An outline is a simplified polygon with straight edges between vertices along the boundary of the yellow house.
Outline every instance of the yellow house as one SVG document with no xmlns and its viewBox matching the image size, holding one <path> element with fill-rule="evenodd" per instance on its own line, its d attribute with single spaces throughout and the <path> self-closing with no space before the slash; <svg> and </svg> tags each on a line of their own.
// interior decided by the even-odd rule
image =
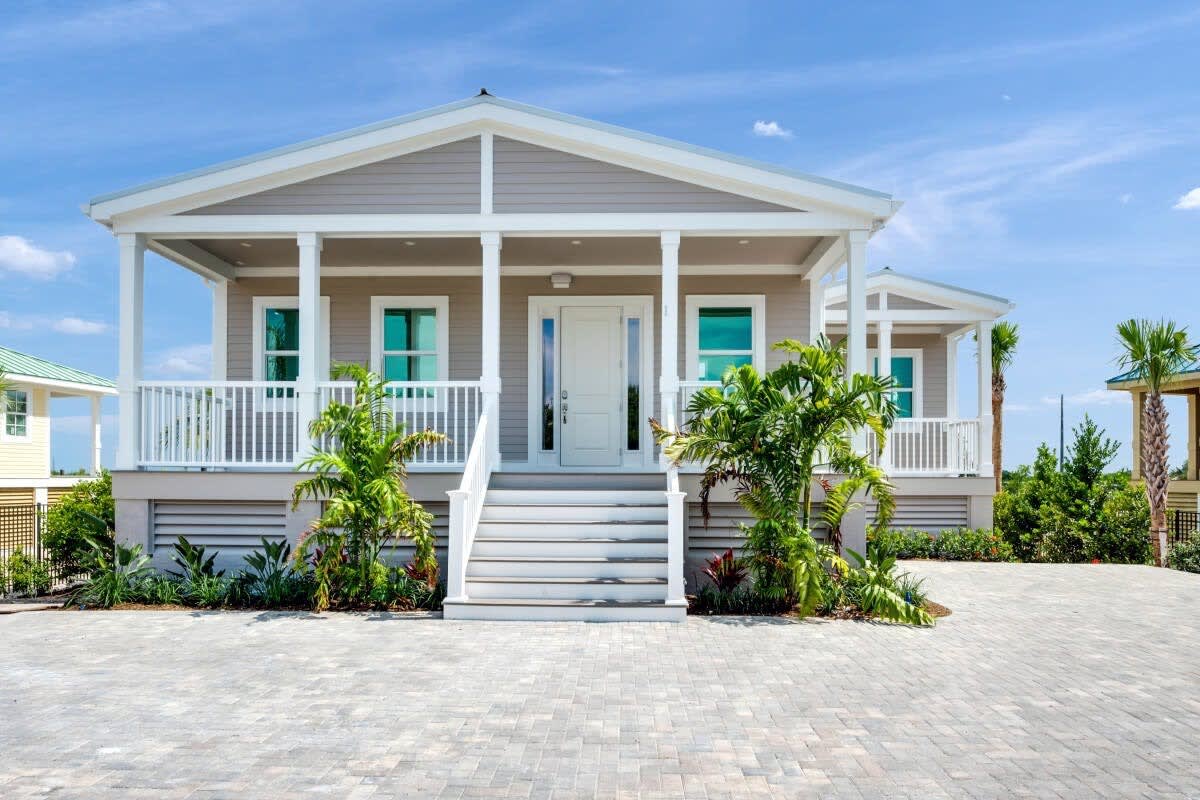
<svg viewBox="0 0 1200 800">
<path fill-rule="evenodd" d="M 91 474 L 99 473 L 101 461 L 101 398 L 117 394 L 113 381 L 95 375 L 0 346 L 0 368 L 4 373 L 4 401 L 0 406 L 0 505 L 46 503 L 86 476 L 52 476 L 50 400 L 59 397 L 86 397 L 91 399 L 92 433 Z"/>
<path fill-rule="evenodd" d="M 1200 435 L 1200 362 L 1195 362 L 1187 369 L 1172 377 L 1163 388 L 1163 394 L 1185 396 L 1187 400 L 1186 422 L 1183 426 L 1187 448 L 1186 473 L 1182 479 L 1171 480 L 1168 493 L 1168 508 L 1184 511 L 1200 511 L 1200 477 L 1198 473 L 1198 442 Z M 1132 394 L 1132 479 L 1139 480 L 1141 476 L 1141 422 L 1147 391 L 1146 384 L 1127 373 L 1109 379 L 1106 383 L 1109 390 L 1128 391 Z M 1177 417 L 1172 417 L 1170 433 L 1174 442 L 1180 441 L 1180 426 Z"/>
</svg>

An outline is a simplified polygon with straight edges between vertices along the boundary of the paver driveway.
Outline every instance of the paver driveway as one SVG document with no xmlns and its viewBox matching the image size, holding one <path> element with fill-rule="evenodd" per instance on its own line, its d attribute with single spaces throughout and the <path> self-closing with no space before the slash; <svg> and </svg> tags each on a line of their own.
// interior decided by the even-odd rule
<svg viewBox="0 0 1200 800">
<path fill-rule="evenodd" d="M 0 618 L 0 797 L 334 797 L 635 797 L 845 796 L 850 797 L 1196 797 L 1200 787 L 1200 577 L 1147 568 L 1019 565 L 914 564 L 937 597 L 956 612 L 931 631 L 858 623 L 690 619 L 685 625 L 472 623 L 339 615 L 327 617 L 166 612 L 30 613 Z"/>
</svg>

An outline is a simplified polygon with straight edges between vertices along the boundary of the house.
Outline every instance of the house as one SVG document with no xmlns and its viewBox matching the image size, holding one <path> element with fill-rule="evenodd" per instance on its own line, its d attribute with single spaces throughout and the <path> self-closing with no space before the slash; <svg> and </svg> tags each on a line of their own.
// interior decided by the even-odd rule
<svg viewBox="0 0 1200 800">
<path fill-rule="evenodd" d="M 92 374 L 0 346 L 0 369 L 7 387 L 0 409 L 0 505 L 44 505 L 87 476 L 52 476 L 50 399 L 62 397 L 82 397 L 91 399 L 92 449 L 90 463 L 91 474 L 98 474 L 101 463 L 101 399 L 117 393 L 113 381 Z"/>
<path fill-rule="evenodd" d="M 1200 438 L 1200 362 L 1195 362 L 1170 378 L 1162 388 L 1163 395 L 1185 396 L 1187 400 L 1186 421 L 1182 427 L 1186 432 L 1186 462 L 1184 478 L 1170 480 L 1166 506 L 1177 511 L 1200 512 L 1200 476 L 1197 471 L 1198 459 L 1197 449 Z M 1132 401 L 1131 436 L 1131 480 L 1138 481 L 1141 477 L 1141 444 L 1142 422 L 1147 392 L 1147 384 L 1131 373 L 1124 373 L 1106 380 L 1108 390 L 1130 392 Z M 1189 517 L 1188 523 L 1195 520 Z"/>
<path fill-rule="evenodd" d="M 437 428 L 451 437 L 412 463 L 409 490 L 437 516 L 446 567 L 448 617 L 548 619 L 682 619 L 685 586 L 702 558 L 739 541 L 735 521 L 743 515 L 728 492 L 718 496 L 713 524 L 704 526 L 697 509 L 697 474 L 662 463 L 651 441 L 649 417 L 675 424 L 690 394 L 733 364 L 777 365 L 783 357 L 769 345 L 786 337 L 809 339 L 823 330 L 846 338 L 851 369 L 870 370 L 872 350 L 883 350 L 883 367 L 906 376 L 902 443 L 886 455 L 901 491 L 899 520 L 935 527 L 991 524 L 990 410 L 985 403 L 960 418 L 954 397 L 955 339 L 974 330 L 987 350 L 992 320 L 1010 308 L 1006 301 L 889 272 L 867 275 L 866 243 L 901 207 L 889 195 L 484 94 L 467 100 L 98 197 L 84 210 L 117 236 L 120 262 L 120 429 L 114 485 L 119 536 L 142 543 L 162 563 L 169 545 L 180 533 L 236 558 L 262 536 L 295 537 L 320 513 L 317 503 L 288 504 L 298 459 L 313 446 L 303 432 L 322 406 L 352 389 L 328 379 L 332 361 L 364 362 L 396 383 L 390 407 L 411 428 Z M 143 270 L 147 249 L 208 279 L 212 286 L 214 367 L 211 381 L 142 380 Z M 846 542 L 863 547 L 865 509 L 846 521 Z M 844 265 L 847 282 L 830 283 Z"/>
</svg>

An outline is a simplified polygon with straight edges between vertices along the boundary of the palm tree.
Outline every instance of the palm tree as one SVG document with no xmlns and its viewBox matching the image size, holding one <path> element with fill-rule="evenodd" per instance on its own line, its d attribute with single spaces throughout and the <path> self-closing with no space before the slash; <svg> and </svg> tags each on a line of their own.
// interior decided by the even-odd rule
<svg viewBox="0 0 1200 800">
<path fill-rule="evenodd" d="M 345 587 L 349 596 L 342 599 L 360 602 L 371 592 L 381 567 L 379 559 L 384 544 L 403 536 L 413 541 L 417 551 L 408 572 L 435 587 L 438 571 L 431 528 L 432 518 L 405 490 L 406 465 L 423 447 L 446 441 L 445 435 L 429 430 L 408 434 L 388 409 L 385 382 L 358 364 L 342 364 L 334 368 L 334 378 L 350 377 L 357 385 L 352 403 L 331 403 L 309 427 L 312 440 L 332 442 L 329 449 L 319 450 L 300 464 L 300 470 L 313 470 L 315 474 L 295 484 L 293 506 L 305 498 L 325 501 L 324 511 L 297 548 L 297 562 L 305 563 L 311 556 L 317 567 L 317 607 L 328 606 L 332 587 Z"/>
<path fill-rule="evenodd" d="M 1018 327 L 1015 323 L 1004 321 L 994 325 L 991 338 L 991 403 L 993 423 L 992 434 L 992 462 L 994 470 L 995 489 L 998 493 L 1002 488 L 1002 448 L 1003 426 L 1003 407 L 1006 384 L 1005 371 L 1013 363 L 1019 339 Z"/>
<path fill-rule="evenodd" d="M 1157 563 L 1163 567 L 1167 553 L 1166 501 L 1169 483 L 1167 411 L 1162 396 L 1162 389 L 1173 377 L 1189 367 L 1197 359 L 1198 347 L 1189 341 L 1186 328 L 1178 328 L 1173 321 L 1164 320 L 1156 322 L 1146 319 L 1130 319 L 1117 325 L 1117 341 L 1122 351 L 1118 359 L 1119 368 L 1129 372 L 1129 378 L 1145 384 L 1147 393 L 1140 423 L 1141 454 L 1141 472 L 1151 512 L 1150 531 Z"/>
<path fill-rule="evenodd" d="M 684 431 L 670 431 L 652 420 L 655 436 L 670 459 L 704 463 L 699 499 L 707 520 L 710 491 L 722 483 L 732 483 L 738 501 L 757 521 L 746 533 L 757 586 L 768 595 L 795 604 L 806 614 L 819 602 L 823 553 L 809 531 L 814 471 L 823 465 L 844 476 L 850 491 L 864 489 L 875 498 L 879 517 L 887 520 L 894 508 L 891 486 L 883 472 L 871 464 L 868 455 L 854 451 L 852 435 L 869 427 L 882 445 L 895 416 L 895 405 L 888 395 L 892 380 L 864 374 L 847 375 L 843 350 L 822 337 L 812 346 L 788 339 L 773 346 L 794 358 L 762 376 L 750 365 L 727 371 L 720 387 L 705 388 L 692 397 L 687 409 L 689 421 Z M 839 489 L 830 496 L 840 503 L 848 503 L 850 494 Z"/>
</svg>

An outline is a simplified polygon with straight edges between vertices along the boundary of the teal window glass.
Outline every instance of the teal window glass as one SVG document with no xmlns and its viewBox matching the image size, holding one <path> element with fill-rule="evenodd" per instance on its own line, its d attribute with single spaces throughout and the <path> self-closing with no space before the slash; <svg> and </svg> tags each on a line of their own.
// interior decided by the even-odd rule
<svg viewBox="0 0 1200 800">
<path fill-rule="evenodd" d="M 555 425 L 555 399 L 554 395 L 555 377 L 555 319 L 545 317 L 541 322 L 542 350 L 542 381 L 541 385 L 542 417 L 541 450 L 552 451 L 554 447 Z"/>
<path fill-rule="evenodd" d="M 897 417 L 902 418 L 913 418 L 915 411 L 914 401 L 915 389 L 915 369 L 914 358 L 910 356 L 893 356 L 891 360 L 891 374 L 896 387 L 892 394 L 893 399 L 897 406 Z M 879 361 L 877 356 L 873 361 L 874 375 L 879 376 Z"/>
<path fill-rule="evenodd" d="M 6 435 L 20 437 L 28 436 L 28 393 L 20 390 L 8 390 L 5 394 L 4 414 Z"/>
<path fill-rule="evenodd" d="M 436 381 L 439 377 L 437 330 L 437 310 L 433 308 L 388 308 L 383 310 L 383 350 L 381 354 L 381 372 L 384 379 L 390 382 L 425 381 Z M 422 397 L 433 396 L 435 390 L 409 388 L 403 393 L 408 397 Z"/>
<path fill-rule="evenodd" d="M 265 308 L 264 313 L 264 328 L 263 332 L 264 350 L 263 379 L 269 381 L 289 381 L 293 382 L 297 379 L 299 366 L 299 311 L 295 308 Z M 270 388 L 266 390 L 266 398 L 294 397 L 294 389 Z"/>
<path fill-rule="evenodd" d="M 697 375 L 700 380 L 720 380 L 726 370 L 753 363 L 753 310 L 749 307 L 709 307 L 698 309 L 698 340 L 697 345 L 698 367 Z"/>
<path fill-rule="evenodd" d="M 626 322 L 626 338 L 627 348 L 626 359 L 627 391 L 627 451 L 640 451 L 640 421 L 642 417 L 640 402 L 640 382 L 641 362 L 640 353 L 641 343 L 639 318 L 629 318 Z"/>
</svg>

